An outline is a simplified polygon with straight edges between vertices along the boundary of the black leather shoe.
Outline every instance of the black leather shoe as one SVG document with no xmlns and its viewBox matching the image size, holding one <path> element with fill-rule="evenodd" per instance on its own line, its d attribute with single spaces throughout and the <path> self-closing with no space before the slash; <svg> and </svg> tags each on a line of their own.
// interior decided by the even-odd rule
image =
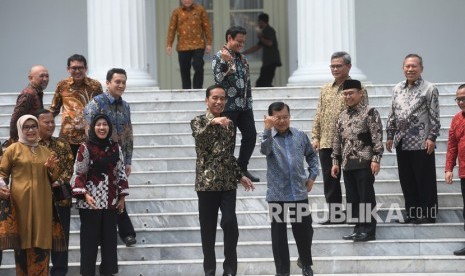
<svg viewBox="0 0 465 276">
<path fill-rule="evenodd" d="M 215 270 L 208 270 L 206 271 L 205 272 L 205 276 L 215 276 Z"/>
<path fill-rule="evenodd" d="M 415 220 L 414 223 L 415 224 L 423 224 L 434 223 L 437 221 L 433 218 L 429 218 L 423 217 L 425 218 L 420 218 Z"/>
<path fill-rule="evenodd" d="M 376 240 L 376 236 L 372 234 L 365 233 L 361 233 L 352 240 L 355 242 L 364 242 L 369 241 Z"/>
<path fill-rule="evenodd" d="M 234 276 L 237 274 L 231 274 L 227 273 L 229 274 L 224 273 L 223 276 Z"/>
<path fill-rule="evenodd" d="M 417 219 L 418 218 L 406 216 L 403 220 L 404 221 L 400 220 L 396 220 L 395 222 L 397 223 L 404 224 L 408 224 L 415 223 Z"/>
<path fill-rule="evenodd" d="M 244 174 L 247 177 L 253 182 L 260 182 L 260 179 L 252 175 L 249 171 L 245 171 Z"/>
<path fill-rule="evenodd" d="M 357 233 L 351 233 L 353 234 L 343 236 L 342 239 L 347 240 L 353 240 L 361 234 Z"/>
<path fill-rule="evenodd" d="M 302 268 L 302 264 L 300 258 L 301 257 L 298 257 L 297 262 L 297 266 L 300 268 Z"/>
<path fill-rule="evenodd" d="M 454 251 L 454 253 L 453 251 L 454 255 L 459 256 L 464 256 L 465 254 L 465 248 L 462 248 L 462 249 Z"/>
<path fill-rule="evenodd" d="M 126 237 L 125 236 L 124 241 L 127 247 L 129 247 L 135 244 L 137 243 L 135 242 L 137 242 L 135 237 L 131 235 Z"/>
<path fill-rule="evenodd" d="M 306 266 L 302 268 L 302 275 L 305 276 L 313 276 L 314 274 L 312 269 L 311 266 Z"/>
</svg>

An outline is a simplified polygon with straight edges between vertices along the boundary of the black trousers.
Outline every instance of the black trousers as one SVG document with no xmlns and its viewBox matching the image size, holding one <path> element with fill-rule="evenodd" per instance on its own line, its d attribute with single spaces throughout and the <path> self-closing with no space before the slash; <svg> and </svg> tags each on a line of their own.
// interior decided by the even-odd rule
<svg viewBox="0 0 465 276">
<path fill-rule="evenodd" d="M 332 164 L 332 160 L 331 156 L 332 152 L 332 148 L 323 148 L 319 150 L 319 156 L 322 173 L 324 190 L 325 199 L 328 204 L 328 210 L 339 210 L 342 206 L 342 197 L 341 184 L 340 180 L 342 175 L 340 173 L 337 178 L 333 178 L 331 175 Z M 332 213 L 329 213 L 329 218 L 331 218 Z M 334 203 L 334 206 L 331 205 Z"/>
<path fill-rule="evenodd" d="M 247 171 L 247 167 L 250 159 L 253 153 L 255 146 L 257 133 L 256 131 L 253 111 L 254 110 L 250 109 L 245 111 L 232 111 L 224 112 L 223 115 L 231 119 L 235 127 L 237 133 L 237 127 L 241 132 L 242 136 L 240 149 L 238 158 L 237 160 L 239 165 L 243 171 Z"/>
<path fill-rule="evenodd" d="M 463 202 L 464 203 L 463 214 L 464 222 L 465 220 L 465 178 L 461 178 L 461 187 Z M 465 223 L 464 225 L 464 231 L 465 229 Z M 0 260 L 1 262 L 1 257 Z"/>
<path fill-rule="evenodd" d="M 376 201 L 374 187 L 374 181 L 375 179 L 369 167 L 365 169 L 347 170 L 343 170 L 343 176 L 346 189 L 346 197 L 348 206 L 347 210 L 351 208 L 352 212 L 346 212 L 349 217 L 351 214 L 355 221 L 354 233 L 367 233 L 372 235 L 376 235 L 376 219 L 372 216 L 368 217 L 368 213 L 367 210 L 372 211 L 376 206 Z M 360 207 L 364 208 L 364 216 L 360 217 Z"/>
<path fill-rule="evenodd" d="M 128 215 L 127 210 L 125 205 L 123 213 L 117 214 L 117 220 L 118 232 L 120 237 L 124 242 L 124 238 L 131 236 L 136 237 L 136 235 L 134 227 Z"/>
<path fill-rule="evenodd" d="M 80 144 L 70 144 L 71 149 L 73 154 L 74 159 L 76 159 L 77 153 L 80 146 Z"/>
<path fill-rule="evenodd" d="M 66 276 L 68 269 L 68 251 L 62 252 L 57 252 L 52 250 L 51 253 L 52 269 L 51 267 L 50 274 L 52 276 Z M 66 206 L 57 206 L 57 209 L 61 224 L 62 225 L 66 241 L 69 246 L 70 217 L 70 207 Z"/>
<path fill-rule="evenodd" d="M 425 150 L 414 150 L 410 151 L 402 150 L 400 144 L 396 149 L 398 168 L 400 183 L 403 193 L 405 201 L 405 208 L 408 216 L 414 218 L 428 218 L 434 220 L 436 219 L 438 209 L 438 201 L 436 175 L 435 158 L 434 152 L 431 154 L 427 154 Z"/>
<path fill-rule="evenodd" d="M 290 273 L 290 259 L 288 242 L 286 214 L 287 210 L 284 208 L 289 208 L 292 230 L 301 262 L 303 266 L 308 266 L 313 264 L 312 259 L 311 248 L 313 235 L 312 220 L 308 204 L 308 199 L 300 201 L 292 202 L 269 202 L 269 207 L 271 211 L 279 205 L 279 207 L 283 211 L 278 213 L 279 221 L 273 215 L 271 218 L 271 234 L 273 255 L 277 274 L 282 273 L 280 274 Z"/>
<path fill-rule="evenodd" d="M 216 266 L 215 246 L 217 222 L 218 218 L 218 210 L 221 210 L 222 215 L 220 225 L 223 230 L 224 242 L 224 253 L 225 259 L 223 265 L 224 274 L 236 274 L 237 268 L 237 253 L 236 249 L 239 235 L 238 227 L 235 209 L 236 209 L 236 190 L 229 191 L 201 191 L 197 192 L 198 198 L 199 219 L 200 225 L 202 246 L 204 257 L 203 267 L 206 274 L 216 272 Z"/>
<path fill-rule="evenodd" d="M 277 66 L 276 64 L 270 64 L 268 65 L 262 65 L 261 70 L 260 68 L 260 73 L 259 77 L 256 82 L 256 87 L 270 87 L 274 86 L 272 84 Z"/>
<path fill-rule="evenodd" d="M 195 49 L 197 50 L 178 51 L 178 59 L 179 63 L 182 82 L 182 89 L 201 89 L 203 85 L 204 73 L 204 62 L 203 58 L 205 49 Z M 194 70 L 193 84 L 193 88 L 191 84 L 191 80 L 190 76 L 191 64 Z"/>
<path fill-rule="evenodd" d="M 95 269 L 98 250 L 99 244 L 101 248 L 101 255 L 100 274 L 114 274 L 118 273 L 117 248 L 117 230 L 116 226 L 117 214 L 117 210 L 101 209 L 97 210 L 79 209 L 79 213 L 81 222 L 80 235 L 81 262 L 80 273 L 83 275 L 95 275 Z"/>
</svg>

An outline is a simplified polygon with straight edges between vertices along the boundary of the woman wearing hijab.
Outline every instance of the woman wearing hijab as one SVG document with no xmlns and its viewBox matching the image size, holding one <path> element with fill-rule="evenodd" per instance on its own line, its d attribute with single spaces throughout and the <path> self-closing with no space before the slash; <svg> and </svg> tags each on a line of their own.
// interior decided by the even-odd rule
<svg viewBox="0 0 465 276">
<path fill-rule="evenodd" d="M 0 177 L 7 183 L 11 176 L 11 184 L 9 188 L 3 186 L 0 193 L 1 199 L 9 199 L 12 209 L 11 218 L 13 231 L 1 238 L 0 243 L 4 243 L 2 248 L 15 248 L 16 275 L 48 275 L 50 249 L 58 244 L 54 232 L 52 193 L 50 184 L 57 178 L 57 170 L 55 170 L 58 160 L 55 155 L 45 147 L 38 145 L 38 121 L 33 115 L 24 115 L 17 120 L 17 128 L 19 136 L 19 140 L 8 147 L 5 152 L 0 165 Z"/>
<path fill-rule="evenodd" d="M 112 134 L 112 125 L 110 120 L 104 113 L 95 116 L 90 125 L 87 142 L 82 143 L 78 151 L 71 183 L 73 191 L 73 196 L 77 198 L 76 206 L 79 210 L 81 225 L 80 233 L 81 259 L 80 274 L 85 275 L 95 275 L 95 267 L 98 249 L 100 243 L 102 261 L 100 267 L 100 275 L 112 275 L 118 272 L 117 257 L 117 212 L 123 212 L 125 197 L 128 193 L 128 185 L 122 152 L 117 142 L 112 142 L 110 138 Z"/>
</svg>

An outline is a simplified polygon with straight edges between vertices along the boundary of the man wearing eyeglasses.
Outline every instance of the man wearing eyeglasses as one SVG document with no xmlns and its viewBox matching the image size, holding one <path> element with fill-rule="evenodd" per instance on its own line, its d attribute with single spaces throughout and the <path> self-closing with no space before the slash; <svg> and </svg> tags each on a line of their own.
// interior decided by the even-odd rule
<svg viewBox="0 0 465 276">
<path fill-rule="evenodd" d="M 332 151 L 332 143 L 335 131 L 334 127 L 339 114 L 347 107 L 342 96 L 342 84 L 345 80 L 350 79 L 349 73 L 351 68 L 351 58 L 349 54 L 345 52 L 336 52 L 331 55 L 330 70 L 335 80 L 323 86 L 321 90 L 313 125 L 312 133 L 312 144 L 315 150 L 319 152 L 319 156 L 322 172 L 325 198 L 328 205 L 329 214 L 328 219 L 321 224 L 344 223 L 344 218 L 335 214 L 342 211 L 342 196 L 340 178 L 340 173 L 335 179 L 331 175 L 332 161 L 331 157 Z M 362 85 L 362 103 L 368 106 L 368 96 L 365 88 Z"/>
<path fill-rule="evenodd" d="M 392 148 L 396 148 L 399 178 L 405 201 L 405 208 L 407 215 L 398 222 L 419 224 L 426 223 L 435 223 L 438 209 L 438 202 L 436 176 L 435 156 L 434 152 L 436 139 L 439 135 L 440 125 L 438 91 L 434 85 L 421 77 L 423 66 L 422 58 L 417 54 L 409 54 L 403 60 L 403 70 L 406 80 L 399 83 L 393 88 L 393 93 L 391 109 L 387 120 L 386 129 L 387 135 L 386 148 L 390 153 Z"/>
<path fill-rule="evenodd" d="M 36 65 L 31 67 L 28 75 L 29 83 L 27 87 L 23 89 L 17 99 L 15 107 L 11 117 L 10 124 L 10 143 L 18 141 L 18 135 L 16 123 L 21 116 L 29 114 L 31 115 L 35 114 L 38 110 L 43 109 L 43 97 L 44 91 L 48 85 L 49 79 L 49 74 L 48 69 L 41 65 Z"/>
<path fill-rule="evenodd" d="M 456 164 L 458 157 L 458 163 L 459 167 L 458 172 L 458 176 L 460 179 L 462 195 L 465 203 L 465 129 L 465 84 L 461 84 L 458 88 L 455 99 L 460 110 L 453 118 L 450 125 L 445 168 L 445 180 L 447 184 L 452 184 L 453 180 L 453 170 Z M 454 251 L 454 255 L 461 256 L 465 255 L 465 248 Z M 465 219 L 465 206 L 463 212 L 463 216 Z"/>
<path fill-rule="evenodd" d="M 340 114 L 335 127 L 335 133 L 333 141 L 333 152 L 332 154 L 333 164 L 331 172 L 333 178 L 337 178 L 342 170 L 346 190 L 346 194 L 347 204 L 351 206 L 352 213 L 348 212 L 348 216 L 355 224 L 352 234 L 341 237 L 345 240 L 351 240 L 355 242 L 364 242 L 376 239 L 376 218 L 371 214 L 375 212 L 376 204 L 374 185 L 375 177 L 380 170 L 380 163 L 384 149 L 382 141 L 383 130 L 380 116 L 378 111 L 374 108 L 361 103 L 362 95 L 362 87 L 360 81 L 350 79 L 343 82 L 343 95 L 347 108 Z"/>
<path fill-rule="evenodd" d="M 67 59 L 67 70 L 70 75 L 70 77 L 60 81 L 57 86 L 50 109 L 54 116 L 57 116 L 62 109 L 62 122 L 59 137 L 65 139 L 70 145 L 75 157 L 80 144 L 86 140 L 85 128 L 86 124 L 83 115 L 84 106 L 95 96 L 103 93 L 102 86 L 99 81 L 90 78 L 86 76 L 87 68 L 87 62 L 84 56 L 78 54 L 74 54 Z"/>
</svg>

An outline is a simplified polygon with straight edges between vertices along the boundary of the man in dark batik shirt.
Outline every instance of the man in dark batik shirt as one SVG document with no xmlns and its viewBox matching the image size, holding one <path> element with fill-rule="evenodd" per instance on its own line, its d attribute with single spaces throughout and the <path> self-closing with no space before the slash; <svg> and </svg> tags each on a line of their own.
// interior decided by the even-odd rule
<svg viewBox="0 0 465 276">
<path fill-rule="evenodd" d="M 17 127 L 16 125 L 17 121 L 21 116 L 29 114 L 32 115 L 41 109 L 43 109 L 43 92 L 48 85 L 49 79 L 49 75 L 48 71 L 44 66 L 40 65 L 35 65 L 29 70 L 29 74 L 28 76 L 29 82 L 28 86 L 24 89 L 22 91 L 18 97 L 16 103 L 10 122 L 10 136 L 11 142 L 16 142 L 18 139 Z"/>
<path fill-rule="evenodd" d="M 206 103 L 208 107 L 206 114 L 195 117 L 191 122 L 192 135 L 194 136 L 197 156 L 195 188 L 197 192 L 202 245 L 204 256 L 203 268 L 206 276 L 214 276 L 216 268 L 215 247 L 215 240 L 218 214 L 218 210 L 221 209 L 222 216 L 220 224 L 224 234 L 224 250 L 225 258 L 223 266 L 225 275 L 235 275 L 237 270 L 237 254 L 236 250 L 239 233 L 235 209 L 236 205 L 236 196 L 237 182 L 241 182 L 246 191 L 254 189 L 254 185 L 242 172 L 233 154 L 235 133 L 232 121 L 226 117 L 220 117 L 224 108 L 226 100 L 225 90 L 216 84 L 206 89 Z"/>
<path fill-rule="evenodd" d="M 347 211 L 348 219 L 356 218 L 355 225 L 352 235 L 350 234 L 342 237 L 346 240 L 352 240 L 356 242 L 364 242 L 376 239 L 376 218 L 367 211 L 366 212 L 360 211 L 360 205 L 365 206 L 364 210 L 374 210 L 376 206 L 375 192 L 373 186 L 376 176 L 380 169 L 380 163 L 384 148 L 382 142 L 382 124 L 379 113 L 375 108 L 363 104 L 363 91 L 360 81 L 350 79 L 343 81 L 343 96 L 348 108 L 341 112 L 337 121 L 335 128 L 332 157 L 333 165 L 331 171 L 332 177 L 336 178 L 342 169 L 346 193 L 347 204 L 351 206 L 352 214 Z M 359 216 L 359 213 L 366 213 L 365 217 Z"/>
<path fill-rule="evenodd" d="M 239 152 L 238 163 L 245 176 L 249 178 L 254 182 L 258 182 L 261 180 L 254 176 L 248 171 L 247 167 L 255 147 L 257 133 L 255 126 L 254 116 L 252 108 L 252 93 L 251 89 L 249 65 L 246 58 L 240 51 L 244 46 L 246 38 L 246 31 L 243 27 L 237 26 L 233 26 L 226 31 L 226 43 L 221 50 L 214 55 L 212 61 L 212 66 L 215 83 L 223 87 L 227 95 L 227 102 L 223 114 L 231 120 L 236 128 L 240 130 L 242 135 L 240 151 Z"/>
<path fill-rule="evenodd" d="M 40 135 L 39 145 L 45 146 L 58 157 L 59 161 L 57 165 L 59 172 L 59 177 L 52 185 L 53 189 L 62 189 L 62 186 L 68 186 L 70 194 L 71 196 L 71 190 L 69 182 L 73 174 L 74 160 L 74 156 L 70 146 L 66 140 L 52 136 L 55 130 L 55 121 L 52 112 L 48 110 L 42 109 L 35 114 L 39 122 L 39 137 Z M 68 271 L 68 251 L 57 251 L 51 250 L 51 260 L 53 265 L 50 271 L 50 276 L 66 275 Z M 69 245 L 70 218 L 71 198 L 56 202 L 57 210 L 66 240 L 66 244 Z"/>
</svg>

